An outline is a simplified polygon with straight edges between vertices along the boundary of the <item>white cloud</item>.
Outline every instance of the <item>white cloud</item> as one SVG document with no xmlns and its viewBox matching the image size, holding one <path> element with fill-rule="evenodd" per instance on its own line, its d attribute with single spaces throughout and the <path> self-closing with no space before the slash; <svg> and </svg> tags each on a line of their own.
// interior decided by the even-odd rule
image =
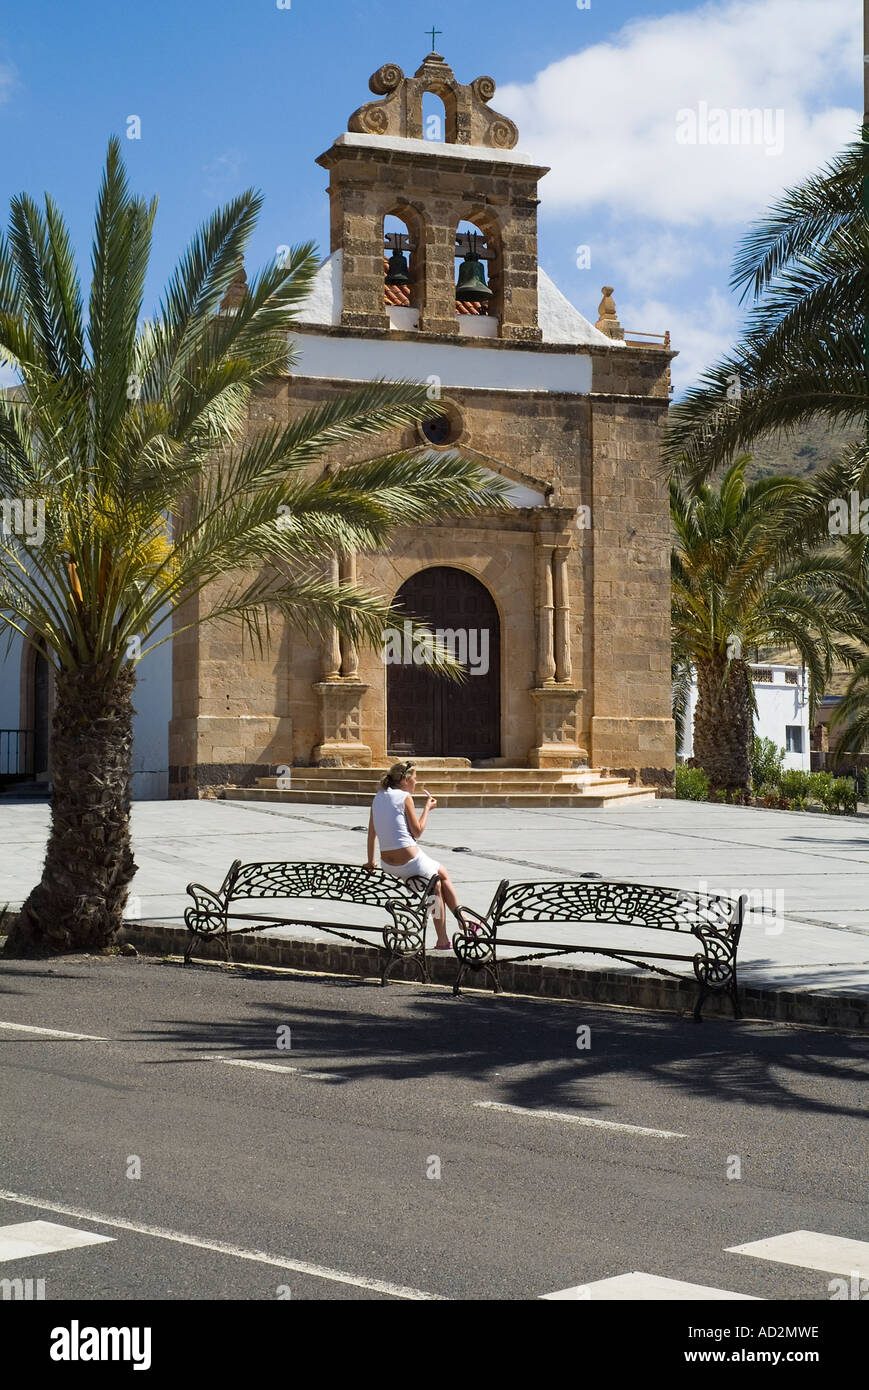
<svg viewBox="0 0 869 1390">
<path fill-rule="evenodd" d="M 662 332 L 669 329 L 673 349 L 680 353 L 670 364 L 676 400 L 684 390 L 695 383 L 702 372 L 731 350 L 740 326 L 740 312 L 735 303 L 713 288 L 698 302 L 687 308 L 655 298 L 616 300 L 619 318 L 629 337 L 631 331 Z"/>
<path fill-rule="evenodd" d="M 824 163 L 857 133 L 861 114 L 841 103 L 842 84 L 856 80 L 854 55 L 862 51 L 859 7 L 854 0 L 727 0 L 696 9 L 628 23 L 614 38 L 552 64 L 528 84 L 511 84 L 498 90 L 496 104 L 519 123 L 520 146 L 553 169 L 540 187 L 545 211 L 565 213 L 601 205 L 673 225 L 697 225 L 707 221 L 739 223 L 755 215 L 783 188 Z M 784 112 L 781 153 L 771 155 L 763 143 L 679 144 L 676 138 L 678 112 L 701 109 L 700 103 L 727 111 L 758 108 Z"/>
<path fill-rule="evenodd" d="M 0 64 L 0 103 L 7 101 L 10 99 L 12 93 L 18 84 L 18 75 L 16 69 L 12 64 L 7 63 L 5 64 Z"/>
<path fill-rule="evenodd" d="M 651 285 L 682 281 L 700 271 L 714 271 L 728 276 L 732 254 L 732 238 L 716 239 L 716 245 L 705 242 L 694 232 L 662 230 L 650 234 L 647 229 L 638 230 L 635 223 L 615 237 L 593 241 L 593 265 L 601 267 L 608 281 L 619 286 L 623 292 L 646 290 Z"/>
</svg>

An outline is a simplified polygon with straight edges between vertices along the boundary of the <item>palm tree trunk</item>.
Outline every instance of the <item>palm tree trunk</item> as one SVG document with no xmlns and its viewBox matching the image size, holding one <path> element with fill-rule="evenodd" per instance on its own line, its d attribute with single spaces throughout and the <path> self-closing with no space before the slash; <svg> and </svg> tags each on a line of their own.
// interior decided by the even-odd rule
<svg viewBox="0 0 869 1390">
<path fill-rule="evenodd" d="M 693 750 L 695 759 L 710 777 L 710 790 L 722 789 L 746 801 L 751 798 L 751 774 L 750 757 L 753 723 L 748 671 L 744 661 L 723 656 L 697 662 L 698 699 L 694 720 Z"/>
<path fill-rule="evenodd" d="M 73 671 L 58 671 L 51 739 L 52 804 L 50 834 L 40 883 L 31 891 L 10 934 L 6 949 L 8 953 L 32 950 L 98 950 L 107 947 L 122 923 L 128 886 L 136 870 L 130 844 L 130 799 L 134 673 L 127 667 L 117 676 L 92 664 Z"/>
</svg>

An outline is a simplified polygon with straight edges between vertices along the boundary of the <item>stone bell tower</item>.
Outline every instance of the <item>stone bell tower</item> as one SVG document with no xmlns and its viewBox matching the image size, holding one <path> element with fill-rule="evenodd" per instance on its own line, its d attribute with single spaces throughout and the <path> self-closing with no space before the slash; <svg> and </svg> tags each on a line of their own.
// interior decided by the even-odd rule
<svg viewBox="0 0 869 1390">
<path fill-rule="evenodd" d="M 515 124 L 489 107 L 496 83 L 486 75 L 462 86 L 440 54 L 431 53 L 411 79 L 395 64 L 385 64 L 371 77 L 370 88 L 380 99 L 364 104 L 350 117 L 349 128 L 317 162 L 330 172 L 331 251 L 342 253 L 343 288 L 341 326 L 358 330 L 390 329 L 390 321 L 384 301 L 383 226 L 385 216 L 395 215 L 408 226 L 410 243 L 410 305 L 418 311 L 417 328 L 420 333 L 458 335 L 455 284 L 456 235 L 460 221 L 473 222 L 483 234 L 492 300 L 487 310 L 493 337 L 539 343 L 537 264 L 537 184 L 548 170 L 512 153 L 519 137 Z M 431 91 L 445 103 L 445 143 L 423 139 L 422 98 Z"/>
</svg>

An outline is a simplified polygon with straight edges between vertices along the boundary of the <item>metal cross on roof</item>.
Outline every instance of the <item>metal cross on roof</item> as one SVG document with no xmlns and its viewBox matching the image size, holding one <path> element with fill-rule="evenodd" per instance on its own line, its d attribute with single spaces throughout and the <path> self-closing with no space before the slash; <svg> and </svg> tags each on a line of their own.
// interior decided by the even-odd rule
<svg viewBox="0 0 869 1390">
<path fill-rule="evenodd" d="M 436 51 L 435 50 L 435 41 L 436 37 L 442 35 L 443 31 L 439 31 L 433 27 L 431 31 L 424 31 L 428 34 L 430 33 L 432 37 L 432 52 Z"/>
</svg>

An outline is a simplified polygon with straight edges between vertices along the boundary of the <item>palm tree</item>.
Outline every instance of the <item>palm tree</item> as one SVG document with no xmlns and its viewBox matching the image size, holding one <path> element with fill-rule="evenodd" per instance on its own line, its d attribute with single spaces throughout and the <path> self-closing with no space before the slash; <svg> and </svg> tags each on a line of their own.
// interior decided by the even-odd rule
<svg viewBox="0 0 869 1390">
<path fill-rule="evenodd" d="M 694 757 L 709 775 L 711 788 L 747 800 L 751 791 L 750 751 L 753 728 L 754 697 L 750 671 L 741 653 L 751 647 L 784 645 L 798 651 L 807 669 L 812 703 L 822 692 L 835 658 L 853 662 L 856 650 L 844 639 L 860 628 L 861 592 L 848 555 L 810 548 L 794 556 L 791 551 L 791 536 L 805 510 L 814 504 L 809 485 L 787 475 L 746 483 L 747 454 L 742 456 L 726 471 L 718 488 L 701 482 L 686 486 L 671 482 L 671 511 L 674 533 L 671 568 L 673 656 L 676 673 L 694 667 L 699 697 L 694 720 Z"/>
<path fill-rule="evenodd" d="M 262 383 L 288 372 L 294 360 L 287 334 L 317 268 L 312 244 L 301 246 L 238 292 L 232 312 L 219 312 L 260 211 L 262 197 L 249 190 L 219 210 L 197 232 L 173 274 L 155 317 L 142 322 L 142 300 L 156 206 L 130 194 L 118 139 L 111 140 L 97 206 L 87 324 L 70 236 L 60 211 L 48 196 L 43 211 L 26 194 L 12 200 L 8 236 L 0 242 L 0 363 L 16 368 L 22 387 L 0 398 L 0 495 L 44 510 L 44 537 L 38 546 L 0 531 L 0 625 L 45 648 L 55 672 L 51 827 L 42 877 L 23 906 L 7 948 L 103 948 L 119 927 L 134 867 L 129 828 L 133 705 L 137 662 L 182 624 L 234 619 L 256 643 L 268 642 L 270 615 L 322 630 L 330 622 L 357 641 L 376 641 L 393 616 L 383 598 L 360 587 L 332 587 L 323 560 L 334 551 L 383 548 L 393 523 L 420 524 L 447 514 L 472 514 L 502 505 L 503 486 L 460 458 L 396 451 L 367 462 L 313 470 L 323 453 L 426 417 L 431 409 L 424 386 L 375 382 L 336 395 L 288 424 L 246 433 L 248 401 Z M 208 589 L 211 608 L 187 602 Z"/>
<path fill-rule="evenodd" d="M 780 197 L 768 216 L 751 230 L 738 254 L 730 285 L 754 300 L 744 332 L 733 352 L 704 374 L 700 383 L 672 410 L 664 457 L 683 477 L 706 480 L 714 470 L 766 433 L 791 432 L 818 416 L 846 425 L 869 417 L 869 377 L 866 342 L 869 289 L 869 229 L 864 208 L 864 181 L 869 175 L 869 145 L 856 142 L 822 171 Z M 867 481 L 869 462 L 865 438 L 847 476 Z M 835 474 L 829 484 L 841 487 L 841 479 Z"/>
<path fill-rule="evenodd" d="M 863 753 L 869 745 L 869 659 L 864 653 L 863 659 L 856 666 L 843 696 L 835 708 L 829 722 L 829 731 L 832 749 L 836 754 Z"/>
</svg>

